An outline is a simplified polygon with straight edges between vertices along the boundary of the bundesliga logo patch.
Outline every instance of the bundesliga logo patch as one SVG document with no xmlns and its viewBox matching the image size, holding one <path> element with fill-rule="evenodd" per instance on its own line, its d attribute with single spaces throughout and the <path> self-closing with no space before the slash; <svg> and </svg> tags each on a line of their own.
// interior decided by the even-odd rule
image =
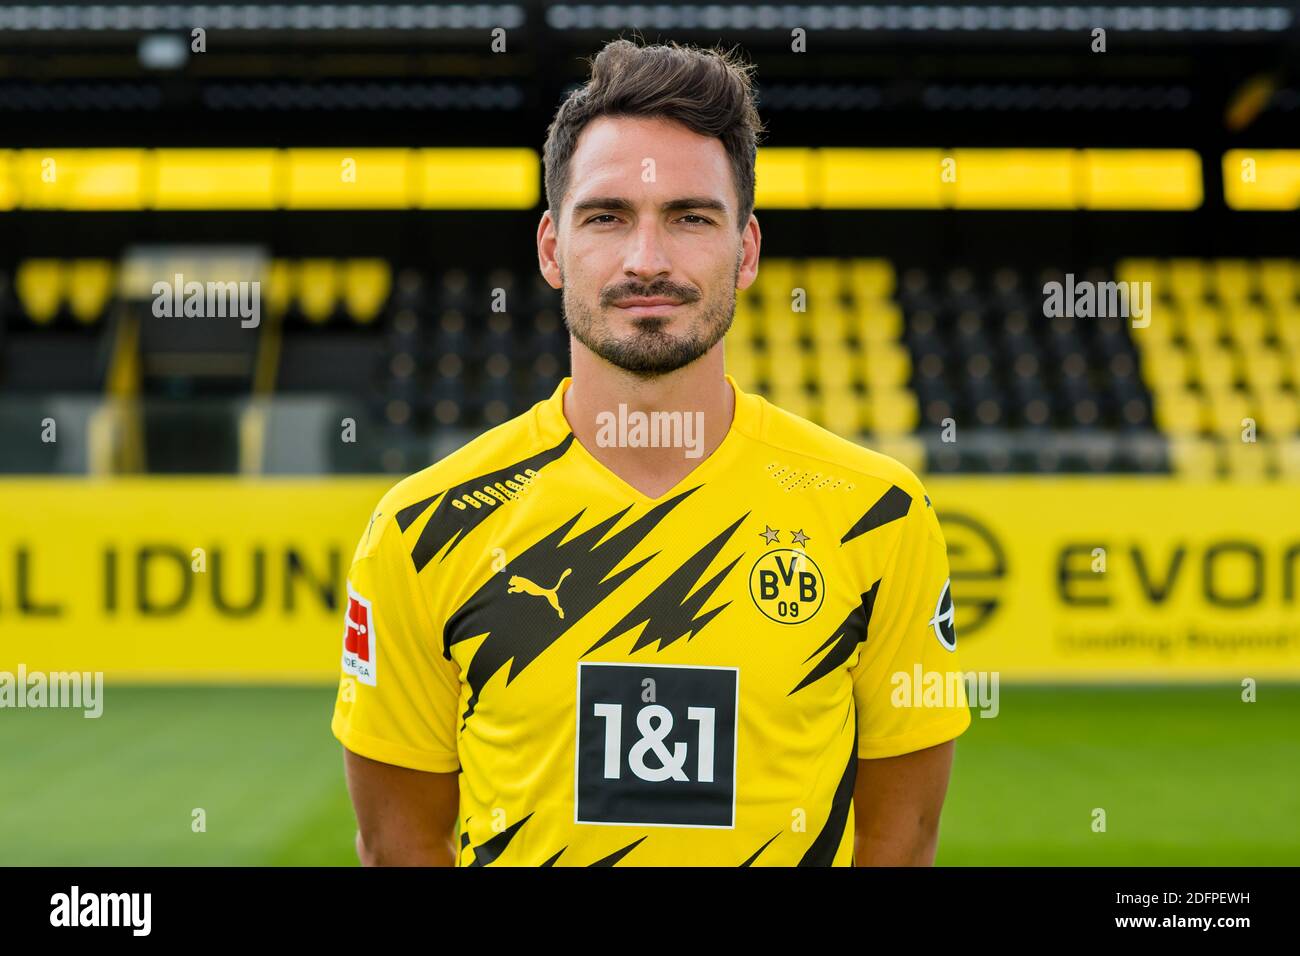
<svg viewBox="0 0 1300 956">
<path fill-rule="evenodd" d="M 356 676 L 359 681 L 370 686 L 376 686 L 376 644 L 372 603 L 353 590 L 349 582 L 348 589 L 348 604 L 345 620 L 344 643 L 342 662 L 343 670 Z"/>
<path fill-rule="evenodd" d="M 956 645 L 956 636 L 954 622 L 955 615 L 951 592 L 951 583 L 949 578 L 945 582 L 935 608 L 934 614 L 929 622 L 939 642 L 950 652 L 955 651 Z"/>
</svg>

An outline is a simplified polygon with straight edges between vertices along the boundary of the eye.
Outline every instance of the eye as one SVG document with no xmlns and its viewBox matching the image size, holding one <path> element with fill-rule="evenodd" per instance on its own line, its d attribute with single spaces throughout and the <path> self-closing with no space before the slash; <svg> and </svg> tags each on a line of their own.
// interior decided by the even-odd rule
<svg viewBox="0 0 1300 956">
<path fill-rule="evenodd" d="M 599 214 L 586 220 L 587 223 L 595 223 L 599 220 L 617 221 L 617 217 L 612 214 Z"/>
<path fill-rule="evenodd" d="M 699 224 L 711 224 L 712 221 L 704 217 L 697 214 L 687 214 L 681 217 L 680 216 L 680 221 L 691 220 L 695 222 L 687 223 L 692 225 Z"/>
</svg>

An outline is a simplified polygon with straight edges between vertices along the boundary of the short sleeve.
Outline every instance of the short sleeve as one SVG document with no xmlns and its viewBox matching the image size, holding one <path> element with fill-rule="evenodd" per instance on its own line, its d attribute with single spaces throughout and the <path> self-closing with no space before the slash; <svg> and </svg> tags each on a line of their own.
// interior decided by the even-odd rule
<svg viewBox="0 0 1300 956">
<path fill-rule="evenodd" d="M 957 737 L 971 725 L 964 680 L 958 659 L 946 545 L 933 506 L 919 484 L 905 516 L 899 520 L 896 542 L 878 581 L 869 584 L 870 615 L 866 640 L 852 674 L 858 726 L 858 754 L 861 759 L 900 755 L 933 746 Z"/>
<path fill-rule="evenodd" d="M 357 754 L 392 765 L 432 772 L 454 772 L 460 767 L 456 733 L 461 693 L 459 668 L 442 654 L 441 623 L 435 621 L 408 553 L 392 518 L 381 522 L 377 514 L 358 547 L 347 579 L 348 599 L 343 625 L 342 673 L 331 728 L 343 746 Z"/>
</svg>

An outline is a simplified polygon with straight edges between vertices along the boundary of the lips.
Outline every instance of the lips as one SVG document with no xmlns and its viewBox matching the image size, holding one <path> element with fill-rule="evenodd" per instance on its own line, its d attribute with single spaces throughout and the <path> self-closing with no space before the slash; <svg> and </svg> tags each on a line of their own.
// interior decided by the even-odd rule
<svg viewBox="0 0 1300 956">
<path fill-rule="evenodd" d="M 614 303 L 617 307 L 622 308 L 652 307 L 661 306 L 672 306 L 681 304 L 679 300 L 666 297 L 633 297 L 620 300 Z"/>
<path fill-rule="evenodd" d="M 680 300 L 667 297 L 632 297 L 616 301 L 614 305 L 628 315 L 636 317 L 662 317 L 670 315 L 674 309 L 683 304 Z"/>
</svg>

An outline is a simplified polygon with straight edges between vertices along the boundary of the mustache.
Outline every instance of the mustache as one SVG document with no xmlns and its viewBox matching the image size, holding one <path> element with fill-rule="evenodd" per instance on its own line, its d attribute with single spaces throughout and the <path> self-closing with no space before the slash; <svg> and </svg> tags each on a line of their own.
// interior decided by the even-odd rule
<svg viewBox="0 0 1300 956">
<path fill-rule="evenodd" d="M 665 297 L 674 299 L 682 303 L 689 303 L 697 301 L 701 295 L 699 291 L 693 288 L 679 285 L 666 280 L 662 280 L 646 285 L 629 283 L 608 288 L 602 291 L 600 297 L 600 304 L 604 306 L 612 305 L 616 301 L 631 297 Z"/>
</svg>

